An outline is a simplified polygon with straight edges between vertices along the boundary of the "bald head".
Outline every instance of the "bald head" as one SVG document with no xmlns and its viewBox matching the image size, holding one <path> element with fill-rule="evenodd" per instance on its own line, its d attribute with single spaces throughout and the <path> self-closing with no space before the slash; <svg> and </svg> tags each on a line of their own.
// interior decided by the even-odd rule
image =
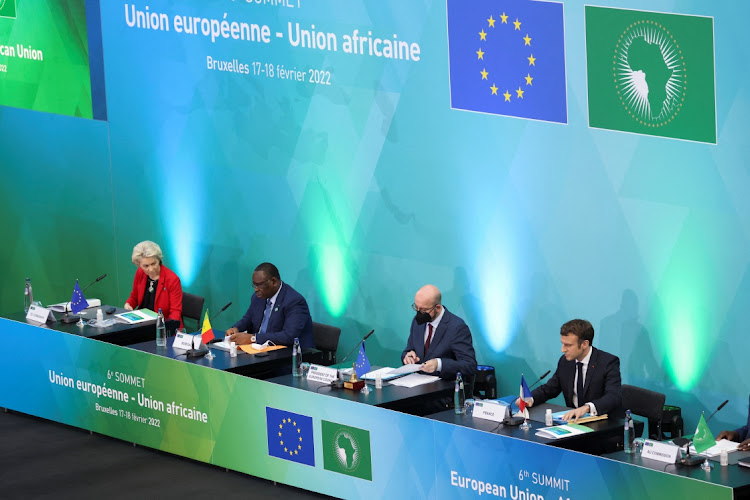
<svg viewBox="0 0 750 500">
<path fill-rule="evenodd" d="M 414 303 L 419 310 L 428 310 L 441 303 L 441 294 L 438 288 L 434 285 L 428 284 L 420 288 L 415 295 Z"/>
</svg>

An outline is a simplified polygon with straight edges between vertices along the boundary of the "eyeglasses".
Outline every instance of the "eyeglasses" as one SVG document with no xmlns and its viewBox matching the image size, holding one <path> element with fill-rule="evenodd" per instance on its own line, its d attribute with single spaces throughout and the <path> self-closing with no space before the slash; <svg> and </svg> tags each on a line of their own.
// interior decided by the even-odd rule
<svg viewBox="0 0 750 500">
<path fill-rule="evenodd" d="M 271 278 L 268 279 L 260 283 L 254 283 L 253 281 L 252 285 L 253 289 L 260 289 L 264 287 L 271 279 Z"/>
<path fill-rule="evenodd" d="M 434 304 L 432 307 L 425 309 L 421 309 L 417 307 L 415 303 L 413 303 L 412 306 L 411 306 L 414 311 L 419 312 L 429 313 L 430 312 L 436 308 L 438 304 Z"/>
</svg>

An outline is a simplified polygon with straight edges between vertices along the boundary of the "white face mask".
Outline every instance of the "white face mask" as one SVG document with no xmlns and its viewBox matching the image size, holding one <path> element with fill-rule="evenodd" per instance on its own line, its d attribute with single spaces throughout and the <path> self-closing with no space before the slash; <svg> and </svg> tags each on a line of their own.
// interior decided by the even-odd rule
<svg viewBox="0 0 750 500">
<path fill-rule="evenodd" d="M 251 347 L 256 350 L 263 350 L 270 346 L 268 345 L 273 345 L 270 340 L 268 340 L 262 344 L 253 343 L 252 342 Z"/>
</svg>

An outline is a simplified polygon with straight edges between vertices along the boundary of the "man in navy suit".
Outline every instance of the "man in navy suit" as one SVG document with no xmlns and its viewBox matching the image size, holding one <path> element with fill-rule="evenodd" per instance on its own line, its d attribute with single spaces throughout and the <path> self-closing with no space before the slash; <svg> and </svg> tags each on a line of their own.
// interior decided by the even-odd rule
<svg viewBox="0 0 750 500">
<path fill-rule="evenodd" d="M 428 373 L 435 373 L 443 379 L 452 380 L 456 378 L 456 374 L 460 372 L 465 381 L 476 373 L 477 364 L 470 330 L 463 320 L 443 307 L 441 303 L 441 294 L 437 287 L 430 285 L 425 285 L 417 292 L 412 307 L 417 313 L 412 321 L 410 334 L 406 348 L 402 354 L 403 364 L 413 364 L 422 362 L 421 371 Z"/>
<path fill-rule="evenodd" d="M 226 331 L 226 335 L 238 345 L 254 343 L 262 344 L 269 340 L 277 345 L 292 346 L 295 338 L 299 338 L 301 348 L 314 347 L 311 316 L 306 300 L 287 283 L 282 283 L 277 267 L 267 262 L 259 265 L 255 268 L 252 278 L 252 285 L 255 292 L 252 296 L 249 308 L 243 317 L 233 326 Z"/>
<path fill-rule="evenodd" d="M 716 439 L 717 440 L 726 439 L 733 441 L 740 442 L 737 450 L 746 451 L 750 450 L 750 410 L 749 408 L 747 424 L 733 431 L 725 430 L 720 432 Z"/>
<path fill-rule="evenodd" d="M 577 419 L 587 413 L 594 415 L 606 414 L 621 407 L 621 379 L 619 358 L 606 352 L 593 347 L 594 329 L 589 321 L 575 319 L 563 324 L 560 330 L 563 356 L 559 360 L 556 372 L 547 383 L 532 391 L 533 404 L 540 404 L 557 396 L 562 392 L 567 406 L 575 409 L 568 412 L 563 416 L 563 420 Z"/>
</svg>

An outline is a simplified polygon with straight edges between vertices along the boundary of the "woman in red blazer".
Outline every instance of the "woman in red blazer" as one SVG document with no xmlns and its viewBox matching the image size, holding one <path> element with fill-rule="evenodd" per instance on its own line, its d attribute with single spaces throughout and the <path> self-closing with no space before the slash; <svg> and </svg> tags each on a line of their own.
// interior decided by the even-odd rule
<svg viewBox="0 0 750 500">
<path fill-rule="evenodd" d="M 132 261 L 138 268 L 136 272 L 131 293 L 124 306 L 128 311 L 137 308 L 146 308 L 157 312 L 161 308 L 165 318 L 179 321 L 182 329 L 182 304 L 183 294 L 179 277 L 173 272 L 162 264 L 163 256 L 161 249 L 156 243 L 147 240 L 137 244 L 133 249 Z"/>
</svg>

